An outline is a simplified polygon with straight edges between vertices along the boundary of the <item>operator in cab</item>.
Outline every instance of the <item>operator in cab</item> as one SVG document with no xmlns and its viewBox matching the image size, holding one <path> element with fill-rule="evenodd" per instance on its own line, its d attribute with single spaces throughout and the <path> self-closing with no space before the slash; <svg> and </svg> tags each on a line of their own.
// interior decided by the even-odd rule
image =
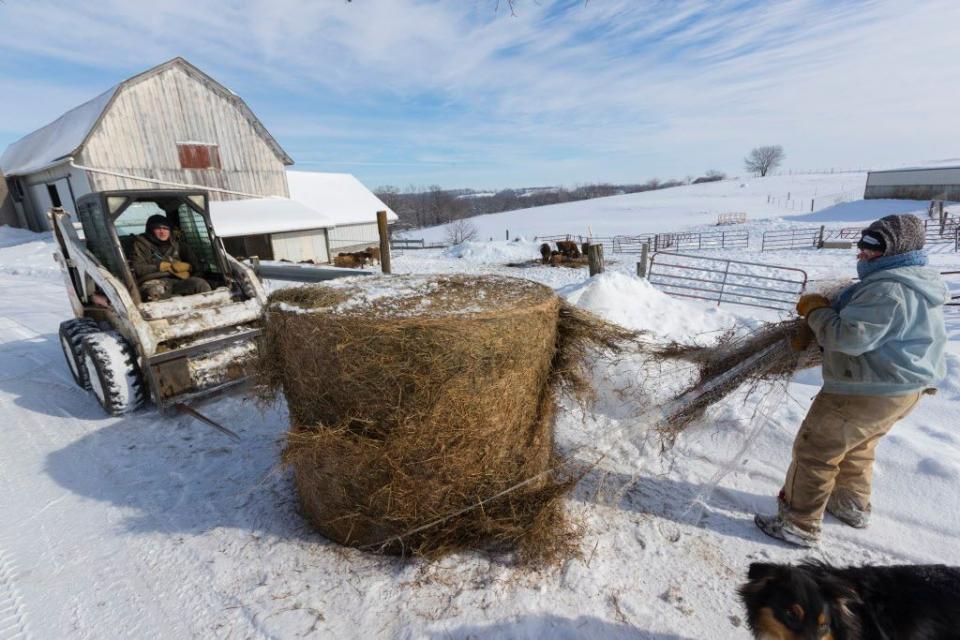
<svg viewBox="0 0 960 640">
<path fill-rule="evenodd" d="M 133 243 L 132 265 L 143 301 L 154 301 L 166 299 L 176 295 L 189 295 L 211 291 L 211 285 L 202 278 L 193 274 L 199 272 L 199 262 L 186 243 L 181 245 L 172 235 L 171 226 L 167 217 L 161 214 L 156 214 L 147 219 L 145 233 L 136 236 Z"/>
</svg>

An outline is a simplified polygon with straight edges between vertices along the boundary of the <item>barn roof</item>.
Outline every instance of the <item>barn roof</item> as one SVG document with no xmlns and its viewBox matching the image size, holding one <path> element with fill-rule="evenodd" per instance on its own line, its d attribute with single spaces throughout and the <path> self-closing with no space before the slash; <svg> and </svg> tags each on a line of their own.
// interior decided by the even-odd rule
<svg viewBox="0 0 960 640">
<path fill-rule="evenodd" d="M 388 220 L 395 221 L 398 217 L 391 210 L 351 174 L 288 171 L 287 175 L 291 198 L 263 198 L 209 202 L 211 215 L 217 234 L 222 237 L 230 237 L 307 230 L 376 222 L 376 211 L 388 210 Z"/>
<path fill-rule="evenodd" d="M 121 85 L 117 85 L 89 101 L 70 110 L 51 123 L 31 133 L 10 145 L 0 157 L 0 168 L 6 176 L 29 174 L 54 164 L 63 159 L 74 154 L 85 141 Z"/>
<path fill-rule="evenodd" d="M 56 164 L 65 159 L 78 153 L 116 97 L 123 89 L 176 66 L 203 83 L 233 103 L 284 164 L 289 165 L 294 163 L 241 98 L 183 58 L 178 57 L 125 80 L 89 101 L 65 113 L 56 120 L 12 143 L 0 157 L 0 169 L 8 176 L 29 174 Z"/>
</svg>

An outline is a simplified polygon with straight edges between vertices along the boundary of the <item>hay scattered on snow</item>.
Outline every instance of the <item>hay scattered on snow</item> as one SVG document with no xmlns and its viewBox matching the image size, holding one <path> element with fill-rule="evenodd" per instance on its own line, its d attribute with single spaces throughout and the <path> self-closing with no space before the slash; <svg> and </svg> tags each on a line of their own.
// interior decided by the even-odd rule
<svg viewBox="0 0 960 640">
<path fill-rule="evenodd" d="M 345 279 L 326 285 L 283 289 L 270 296 L 259 376 L 266 397 L 283 390 L 292 421 L 284 460 L 292 467 L 305 515 L 323 534 L 341 543 L 380 551 L 435 555 L 459 549 L 514 550 L 522 561 L 540 563 L 568 556 L 576 546 L 572 527 L 563 513 L 562 498 L 584 471 L 562 460 L 553 442 L 554 395 L 560 389 L 588 404 L 591 391 L 583 370 L 591 350 L 617 354 L 636 334 L 564 305 L 549 288 L 529 281 L 503 277 L 437 276 Z"/>
</svg>

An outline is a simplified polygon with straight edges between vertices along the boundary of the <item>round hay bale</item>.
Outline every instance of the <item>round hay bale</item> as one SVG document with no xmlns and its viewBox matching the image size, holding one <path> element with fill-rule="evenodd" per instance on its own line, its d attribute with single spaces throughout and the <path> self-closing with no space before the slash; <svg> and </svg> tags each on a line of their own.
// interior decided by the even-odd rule
<svg viewBox="0 0 960 640">
<path fill-rule="evenodd" d="M 284 391 L 292 423 L 283 459 L 292 466 L 304 514 L 324 536 L 344 544 L 398 553 L 434 554 L 462 548 L 517 550 L 528 559 L 542 559 L 569 545 L 569 531 L 563 516 L 561 496 L 573 483 L 556 480 L 548 473 L 554 465 L 552 364 L 557 350 L 560 301 L 550 288 L 525 280 L 504 277 L 430 276 L 355 277 L 323 285 L 283 289 L 273 294 L 268 308 L 262 372 L 269 387 Z M 513 491 L 506 490 L 530 478 L 538 479 Z"/>
</svg>

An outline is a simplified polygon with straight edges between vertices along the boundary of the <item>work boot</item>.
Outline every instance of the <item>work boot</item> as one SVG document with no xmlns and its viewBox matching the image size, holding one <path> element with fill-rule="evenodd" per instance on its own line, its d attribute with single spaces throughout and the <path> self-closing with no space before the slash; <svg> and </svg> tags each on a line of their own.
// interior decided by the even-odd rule
<svg viewBox="0 0 960 640">
<path fill-rule="evenodd" d="M 755 515 L 755 524 L 760 530 L 769 536 L 799 547 L 808 548 L 816 547 L 819 542 L 819 533 L 806 530 L 785 519 L 780 514 L 770 515 L 759 515 Z"/>
<path fill-rule="evenodd" d="M 851 492 L 841 489 L 836 489 L 831 495 L 826 506 L 826 511 L 848 526 L 859 529 L 867 528 L 872 507 L 868 504 L 866 508 L 862 507 L 858 499 Z"/>
</svg>

